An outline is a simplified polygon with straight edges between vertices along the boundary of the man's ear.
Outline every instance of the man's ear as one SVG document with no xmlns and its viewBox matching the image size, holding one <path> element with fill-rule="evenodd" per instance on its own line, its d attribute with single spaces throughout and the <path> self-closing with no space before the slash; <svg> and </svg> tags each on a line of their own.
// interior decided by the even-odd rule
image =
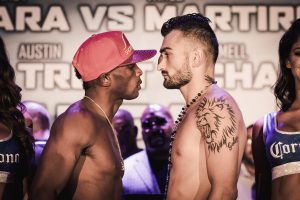
<svg viewBox="0 0 300 200">
<path fill-rule="evenodd" d="M 192 63 L 190 63 L 192 67 L 197 67 L 201 66 L 201 65 L 204 61 L 205 57 L 203 49 L 199 48 L 195 48 L 194 51 L 193 49 L 190 55 L 190 62 Z"/>
<path fill-rule="evenodd" d="M 101 74 L 100 77 L 100 82 L 101 86 L 107 87 L 111 85 L 111 79 L 108 73 L 103 73 L 105 74 Z"/>
</svg>

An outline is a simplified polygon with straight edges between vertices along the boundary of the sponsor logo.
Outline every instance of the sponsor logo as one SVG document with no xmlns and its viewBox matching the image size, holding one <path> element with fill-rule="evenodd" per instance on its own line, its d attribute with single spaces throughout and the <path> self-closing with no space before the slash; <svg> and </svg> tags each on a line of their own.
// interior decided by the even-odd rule
<svg viewBox="0 0 300 200">
<path fill-rule="evenodd" d="M 299 147 L 300 147 L 299 143 L 285 144 L 281 142 L 274 142 L 270 147 L 270 153 L 272 157 L 278 159 L 278 158 L 283 159 L 284 159 L 284 156 L 287 155 L 297 153 L 299 152 Z"/>
</svg>

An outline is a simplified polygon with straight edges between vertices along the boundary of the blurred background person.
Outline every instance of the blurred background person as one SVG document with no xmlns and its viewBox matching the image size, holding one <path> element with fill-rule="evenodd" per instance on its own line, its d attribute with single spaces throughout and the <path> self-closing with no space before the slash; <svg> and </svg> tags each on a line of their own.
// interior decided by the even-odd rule
<svg viewBox="0 0 300 200">
<path fill-rule="evenodd" d="M 50 119 L 50 115 L 48 111 L 45 106 L 40 103 L 33 101 L 23 101 L 22 103 L 26 108 L 25 112 L 23 113 L 26 122 L 30 122 L 31 120 L 31 125 L 28 125 L 32 128 L 32 132 L 35 140 L 35 154 L 34 159 L 32 159 L 30 167 L 31 168 L 29 178 L 29 185 L 31 185 L 34 176 L 37 168 L 40 161 L 41 155 L 45 145 L 49 137 L 51 120 Z"/>
<path fill-rule="evenodd" d="M 112 121 L 112 123 L 117 133 L 117 137 L 119 142 L 122 155 L 123 159 L 124 159 L 142 150 L 142 149 L 138 148 L 137 143 L 137 139 L 138 129 L 134 124 L 134 120 L 131 114 L 131 113 L 126 110 L 122 109 L 119 109 L 115 115 Z"/>
<path fill-rule="evenodd" d="M 123 179 L 123 193 L 128 200 L 134 195 L 143 194 L 140 199 L 155 199 L 155 195 L 149 198 L 144 194 L 156 194 L 156 197 L 163 197 L 164 190 L 166 181 L 168 161 L 169 144 L 170 144 L 172 130 L 174 125 L 173 119 L 168 109 L 161 105 L 153 104 L 146 107 L 140 119 L 141 119 L 142 134 L 146 149 L 127 158 L 124 163 L 125 165 L 125 173 Z"/>
<path fill-rule="evenodd" d="M 252 148 L 253 152 L 255 166 L 256 196 L 258 200 L 279 199 L 289 200 L 294 199 L 299 199 L 300 179 L 300 102 L 300 19 L 296 19 L 292 24 L 290 28 L 283 35 L 279 43 L 279 75 L 274 88 L 274 93 L 279 110 L 278 112 L 272 112 L 267 114 L 256 122 L 253 128 Z"/>
<path fill-rule="evenodd" d="M 255 200 L 255 172 L 254 161 L 252 151 L 252 136 L 253 124 L 252 124 L 247 127 L 247 141 L 244 152 L 241 165 L 240 173 L 237 185 L 238 191 L 238 200 Z"/>
<path fill-rule="evenodd" d="M 33 143 L 34 139 L 29 131 L 26 127 L 23 112 L 25 108 L 21 103 L 21 89 L 15 82 L 15 73 L 13 68 L 9 62 L 4 43 L 0 36 L 0 112 L 0 199 L 6 200 L 11 200 L 28 199 L 28 177 L 30 160 L 34 154 Z"/>
<path fill-rule="evenodd" d="M 50 115 L 48 111 L 45 106 L 37 102 L 33 101 L 23 101 L 22 103 L 25 105 L 27 113 L 31 116 L 33 123 L 33 135 L 36 141 L 47 141 L 49 137 L 50 129 L 50 125 L 51 121 L 50 119 Z"/>
<path fill-rule="evenodd" d="M 18 106 L 17 108 L 22 112 L 24 117 L 25 123 L 26 128 L 27 128 L 32 135 L 33 135 L 33 130 L 32 132 L 33 126 L 33 122 L 32 118 L 28 112 L 26 111 L 26 107 L 23 106 L 23 107 Z"/>
</svg>

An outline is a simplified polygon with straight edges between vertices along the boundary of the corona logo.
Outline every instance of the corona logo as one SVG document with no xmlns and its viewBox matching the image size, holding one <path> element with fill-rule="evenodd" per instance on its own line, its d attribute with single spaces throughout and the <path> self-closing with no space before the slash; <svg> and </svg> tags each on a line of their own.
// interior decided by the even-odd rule
<svg viewBox="0 0 300 200">
<path fill-rule="evenodd" d="M 299 148 L 299 143 L 285 144 L 281 142 L 277 142 L 279 143 L 274 142 L 270 147 L 270 153 L 272 157 L 278 159 L 276 158 L 284 159 L 284 155 L 293 154 L 291 153 L 296 153 L 296 149 L 297 145 Z"/>
</svg>

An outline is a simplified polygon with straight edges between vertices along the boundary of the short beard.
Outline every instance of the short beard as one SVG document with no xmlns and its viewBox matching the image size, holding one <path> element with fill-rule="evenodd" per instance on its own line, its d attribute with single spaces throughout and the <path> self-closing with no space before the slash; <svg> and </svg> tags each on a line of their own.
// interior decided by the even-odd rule
<svg viewBox="0 0 300 200">
<path fill-rule="evenodd" d="M 192 73 L 190 68 L 188 64 L 189 63 L 186 63 L 183 68 L 183 70 L 178 71 L 176 74 L 171 77 L 169 76 L 170 79 L 169 80 L 165 80 L 163 84 L 165 88 L 170 89 L 179 89 L 183 86 L 190 82 L 190 81 L 192 78 Z"/>
</svg>

